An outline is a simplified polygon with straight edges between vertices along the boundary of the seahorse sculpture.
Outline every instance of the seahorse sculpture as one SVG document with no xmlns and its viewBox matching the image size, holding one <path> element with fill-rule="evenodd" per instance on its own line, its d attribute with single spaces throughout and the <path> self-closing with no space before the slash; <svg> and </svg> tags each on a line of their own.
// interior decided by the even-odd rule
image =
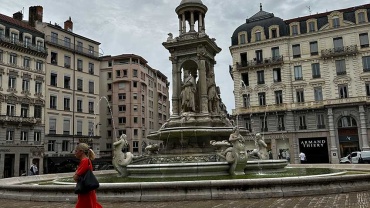
<svg viewBox="0 0 370 208">
<path fill-rule="evenodd" d="M 119 140 L 113 143 L 114 150 L 113 153 L 113 159 L 112 163 L 115 168 L 115 169 L 121 177 L 125 177 L 128 175 L 127 166 L 128 165 L 132 162 L 133 158 L 133 154 L 131 152 L 123 153 L 122 150 L 123 148 L 128 146 L 127 137 L 125 134 L 122 134 Z"/>
</svg>

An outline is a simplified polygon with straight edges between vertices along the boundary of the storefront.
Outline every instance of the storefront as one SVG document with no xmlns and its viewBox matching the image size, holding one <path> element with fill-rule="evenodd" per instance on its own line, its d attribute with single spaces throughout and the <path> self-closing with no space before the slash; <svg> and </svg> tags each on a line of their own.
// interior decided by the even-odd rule
<svg viewBox="0 0 370 208">
<path fill-rule="evenodd" d="M 329 156 L 327 138 L 325 137 L 317 137 L 315 138 L 299 138 L 299 144 L 300 152 L 303 152 L 306 156 L 306 163 L 329 163 Z"/>
</svg>

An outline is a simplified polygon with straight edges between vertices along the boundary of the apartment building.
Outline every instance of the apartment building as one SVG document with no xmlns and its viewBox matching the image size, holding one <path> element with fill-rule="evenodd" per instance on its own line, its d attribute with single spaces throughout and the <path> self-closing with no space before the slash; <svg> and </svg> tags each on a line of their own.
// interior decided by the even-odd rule
<svg viewBox="0 0 370 208">
<path fill-rule="evenodd" d="M 68 166 L 74 159 L 74 146 L 81 142 L 88 143 L 99 157 L 100 144 L 99 125 L 99 110 L 97 106 L 100 98 L 99 93 L 99 47 L 100 43 L 86 37 L 73 32 L 73 23 L 71 18 L 64 22 L 64 27 L 54 24 L 44 22 L 36 17 L 35 26 L 37 30 L 45 34 L 46 47 L 48 48 L 48 56 L 46 60 L 46 77 L 45 82 L 46 86 L 45 109 L 45 156 L 47 160 L 48 173 L 55 172 L 68 171 Z M 42 6 L 36 6 L 36 11 L 42 11 Z M 67 168 L 65 171 L 60 168 Z"/>
<path fill-rule="evenodd" d="M 123 54 L 116 56 L 107 56 L 101 57 L 100 74 L 100 81 L 102 84 L 100 88 L 100 94 L 106 97 L 106 101 L 100 102 L 100 122 L 102 139 L 100 144 L 101 148 L 100 152 L 102 157 L 108 158 L 112 157 L 112 148 L 113 138 L 118 138 L 123 134 L 127 135 L 129 143 L 127 150 L 136 155 L 142 154 L 145 147 L 150 143 L 145 138 L 148 133 L 159 129 L 169 117 L 169 101 L 168 97 L 169 93 L 169 83 L 166 76 L 158 70 L 154 69 L 147 64 L 148 63 L 143 57 L 133 54 Z"/>
<path fill-rule="evenodd" d="M 339 163 L 339 158 L 354 150 L 370 150 L 368 138 L 369 132 L 370 73 L 369 22 L 370 4 L 366 4 L 338 10 L 285 20 L 264 11 L 261 6 L 260 11 L 248 19 L 234 31 L 230 48 L 233 64 L 230 69 L 230 73 L 234 81 L 235 107 L 232 114 L 238 118 L 238 124 L 247 128 L 251 133 L 247 138 L 250 149 L 254 148 L 253 135 L 258 132 L 263 134 L 274 159 L 281 158 L 284 152 L 289 151 L 293 163 L 299 163 L 298 154 L 304 152 L 309 163 Z"/>
<path fill-rule="evenodd" d="M 18 176 L 27 174 L 33 160 L 38 166 L 39 172 L 43 173 L 44 132 L 45 90 L 45 64 L 48 53 L 45 47 L 45 43 L 44 34 L 38 31 L 23 20 L 23 13 L 17 12 L 11 17 L 1 14 L 0 15 L 0 120 L 0 178 Z M 32 21 L 31 15 L 29 20 Z"/>
</svg>

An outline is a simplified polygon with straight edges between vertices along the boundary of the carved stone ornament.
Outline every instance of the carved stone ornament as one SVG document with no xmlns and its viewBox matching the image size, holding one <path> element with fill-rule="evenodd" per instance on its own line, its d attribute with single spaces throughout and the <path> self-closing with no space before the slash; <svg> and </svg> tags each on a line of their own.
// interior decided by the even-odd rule
<svg viewBox="0 0 370 208">
<path fill-rule="evenodd" d="M 6 95 L 6 99 L 8 103 L 12 103 L 15 104 L 18 102 L 18 97 L 16 95 L 12 94 L 8 95 Z"/>
<path fill-rule="evenodd" d="M 286 87 L 286 85 L 280 82 L 279 83 L 275 83 L 271 84 L 270 89 L 273 91 L 280 90 L 284 90 Z"/>
<path fill-rule="evenodd" d="M 254 91 L 259 92 L 257 93 L 264 92 L 268 91 L 268 89 L 269 89 L 267 85 L 257 85 L 254 89 Z"/>
<path fill-rule="evenodd" d="M 30 75 L 32 74 L 26 73 L 22 73 L 22 78 L 28 80 L 30 80 L 32 76 Z"/>
<path fill-rule="evenodd" d="M 8 69 L 8 74 L 11 76 L 17 76 L 18 78 L 18 71 L 12 69 Z"/>
<path fill-rule="evenodd" d="M 348 76 L 336 76 L 333 81 L 334 83 L 338 85 L 339 84 L 349 84 L 351 80 L 352 79 Z"/>
<path fill-rule="evenodd" d="M 293 89 L 298 89 L 305 88 L 307 85 L 307 83 L 296 83 L 294 84 L 293 85 Z"/>
<path fill-rule="evenodd" d="M 325 86 L 325 81 L 323 80 L 314 80 L 316 81 L 311 81 L 310 84 L 311 87 L 316 87 Z"/>
<path fill-rule="evenodd" d="M 35 80 L 40 81 L 44 82 L 42 81 L 44 81 L 44 76 L 35 75 Z"/>
<path fill-rule="evenodd" d="M 241 86 L 239 92 L 239 94 L 250 94 L 254 91 L 253 90 L 252 88 L 248 86 L 243 86 L 245 87 Z"/>
<path fill-rule="evenodd" d="M 363 81 L 367 81 L 365 82 L 370 81 L 370 73 L 364 73 L 360 75 L 360 79 Z"/>
</svg>

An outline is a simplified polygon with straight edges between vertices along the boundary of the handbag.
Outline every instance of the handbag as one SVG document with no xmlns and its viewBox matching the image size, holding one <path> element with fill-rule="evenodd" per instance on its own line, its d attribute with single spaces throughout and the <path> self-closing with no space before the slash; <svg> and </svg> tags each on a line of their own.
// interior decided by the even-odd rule
<svg viewBox="0 0 370 208">
<path fill-rule="evenodd" d="M 91 172 L 90 167 L 84 175 L 79 177 L 78 181 L 77 181 L 74 193 L 77 194 L 85 194 L 89 192 L 98 188 L 100 184 L 99 183 L 92 171 Z M 89 168 L 91 161 L 89 159 Z"/>
</svg>

